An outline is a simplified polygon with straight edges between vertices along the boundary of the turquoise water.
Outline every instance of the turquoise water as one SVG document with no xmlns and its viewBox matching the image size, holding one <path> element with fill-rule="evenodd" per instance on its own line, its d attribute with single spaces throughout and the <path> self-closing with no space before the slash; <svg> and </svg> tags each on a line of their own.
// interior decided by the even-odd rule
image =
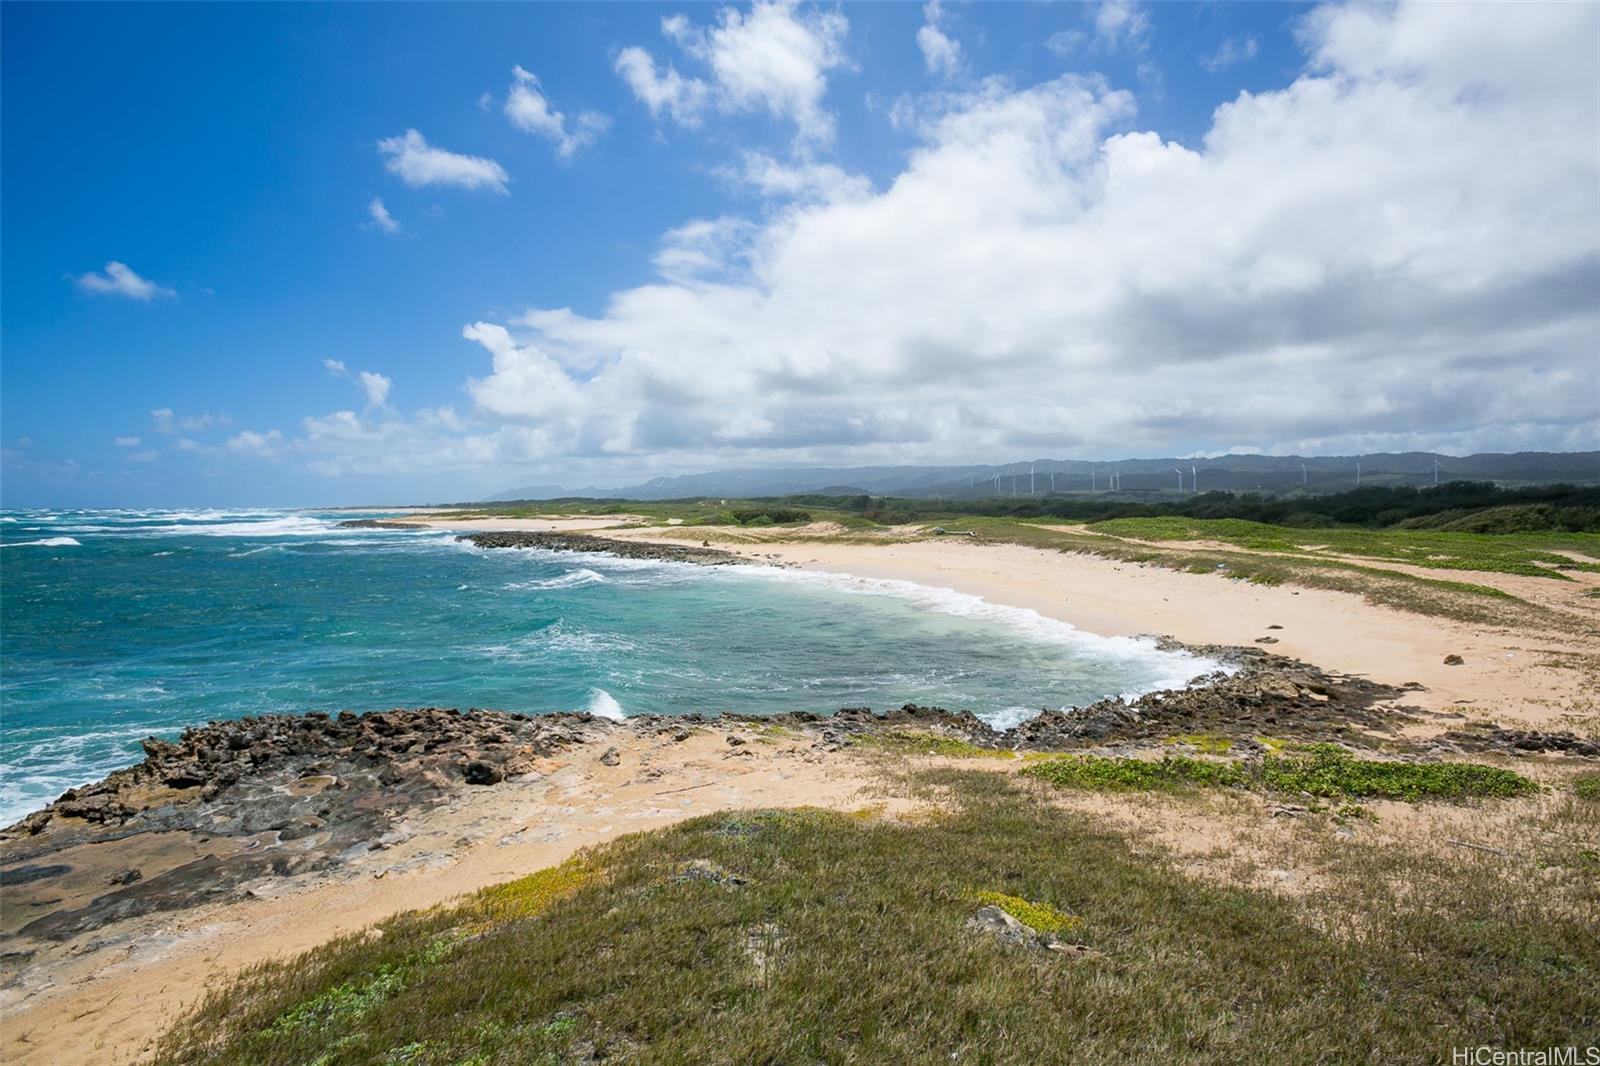
<svg viewBox="0 0 1600 1066">
<path fill-rule="evenodd" d="M 761 568 L 717 568 L 548 552 L 475 549 L 444 533 L 337 529 L 338 514 L 271 511 L 5 511 L 0 520 L 0 824 L 44 804 L 64 790 L 140 759 L 138 740 L 213 719 L 268 713 L 436 705 L 542 712 L 587 709 L 601 714 L 819 711 L 862 705 L 884 708 L 912 702 L 970 709 L 995 724 L 1010 725 L 1037 711 L 1181 683 L 1213 665 L 1136 640 L 1095 638 L 1036 615 L 945 590 Z"/>
</svg>

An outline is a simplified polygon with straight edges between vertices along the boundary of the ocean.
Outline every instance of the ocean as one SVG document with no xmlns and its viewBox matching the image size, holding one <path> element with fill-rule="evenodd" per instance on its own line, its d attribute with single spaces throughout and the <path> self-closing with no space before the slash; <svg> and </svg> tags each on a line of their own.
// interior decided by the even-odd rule
<svg viewBox="0 0 1600 1066">
<path fill-rule="evenodd" d="M 829 712 L 847 706 L 895 707 L 907 702 L 970 710 L 999 728 L 1013 725 L 1040 711 L 1183 684 L 1216 664 L 1139 639 L 1098 637 L 1030 612 L 927 586 L 757 567 L 715 567 L 535 550 L 478 549 L 445 532 L 340 529 L 341 513 L 267 510 L 7 511 L 0 520 L 0 825 L 44 805 L 64 790 L 141 759 L 139 739 L 174 736 L 188 725 L 249 715 L 425 706 L 479 707 L 537 713 L 582 710 L 613 717 L 635 714 Z"/>
</svg>

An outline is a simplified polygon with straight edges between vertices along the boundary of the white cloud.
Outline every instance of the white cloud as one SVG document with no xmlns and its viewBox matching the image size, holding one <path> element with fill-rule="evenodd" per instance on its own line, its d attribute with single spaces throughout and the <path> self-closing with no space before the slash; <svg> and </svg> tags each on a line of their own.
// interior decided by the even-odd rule
<svg viewBox="0 0 1600 1066">
<path fill-rule="evenodd" d="M 627 47 L 618 54 L 615 66 L 638 98 L 657 118 L 664 112 L 680 125 L 697 126 L 707 105 L 725 112 L 764 111 L 776 118 L 793 121 L 801 144 L 828 143 L 834 135 L 833 116 L 822 106 L 829 71 L 845 63 L 844 43 L 849 23 L 839 11 L 802 11 L 791 3 L 757 1 L 746 14 L 731 7 L 720 10 L 716 26 L 695 27 L 683 14 L 662 19 L 662 33 L 709 68 L 710 82 L 680 75 L 674 66 L 658 67 L 653 57 L 641 47 Z"/>
<path fill-rule="evenodd" d="M 579 148 L 592 145 L 608 127 L 610 120 L 600 112 L 586 111 L 579 114 L 569 128 L 565 115 L 553 108 L 541 91 L 538 78 L 519 65 L 513 68 L 513 83 L 508 93 L 503 110 L 508 120 L 519 129 L 544 137 L 555 145 L 556 154 L 563 159 L 570 158 Z"/>
<path fill-rule="evenodd" d="M 1242 96 L 1218 109 L 1204 143 L 1192 148 L 1128 129 L 1134 100 L 1095 79 L 1067 77 L 1021 90 L 992 80 L 971 93 L 940 96 L 918 126 L 926 141 L 883 192 L 803 204 L 763 219 L 708 219 L 677 228 L 662 242 L 659 282 L 615 293 L 599 316 L 536 310 L 520 320 L 524 335 L 477 323 L 468 332 L 494 353 L 494 372 L 469 384 L 480 412 L 551 429 L 553 444 L 579 455 L 710 457 L 913 459 L 1082 450 L 1156 451 L 1231 443 L 1240 425 L 1255 426 L 1265 447 L 1389 440 L 1442 446 L 1494 436 L 1559 446 L 1593 430 L 1597 312 L 1596 72 L 1586 59 L 1597 12 L 1585 7 L 1402 7 L 1324 9 L 1308 22 L 1309 71 L 1282 91 Z M 1110 33 L 1129 41 L 1138 13 L 1123 10 Z M 569 375 L 562 366 L 581 362 L 600 370 Z"/>
<path fill-rule="evenodd" d="M 1232 37 L 1225 38 L 1214 51 L 1201 59 L 1201 65 L 1210 72 L 1216 72 L 1254 58 L 1257 54 L 1259 46 L 1256 38 L 1252 36 L 1242 38 Z"/>
<path fill-rule="evenodd" d="M 363 370 L 352 373 L 341 359 L 324 358 L 323 365 L 330 375 L 347 380 L 358 386 L 365 394 L 369 407 L 378 408 L 385 408 L 392 383 L 391 379 L 379 373 Z"/>
<path fill-rule="evenodd" d="M 1097 39 L 1108 47 L 1132 46 L 1139 47 L 1145 42 L 1150 28 L 1148 14 L 1137 0 L 1102 0 L 1094 15 L 1094 26 Z"/>
<path fill-rule="evenodd" d="M 264 458 L 269 458 L 275 455 L 284 442 L 284 437 L 280 431 L 274 429 L 264 433 L 248 430 L 243 431 L 228 440 L 225 446 L 230 452 Z"/>
<path fill-rule="evenodd" d="M 367 371 L 359 371 L 358 380 L 366 394 L 368 403 L 375 407 L 384 407 L 387 403 L 387 399 L 392 383 L 391 379 L 378 373 Z"/>
<path fill-rule="evenodd" d="M 700 125 L 702 112 L 710 96 L 710 90 L 706 83 L 696 78 L 684 78 L 671 64 L 658 72 L 654 59 L 641 47 L 627 47 L 619 52 L 614 66 L 638 99 L 645 104 L 654 118 L 659 118 L 664 111 L 678 125 L 692 128 Z"/>
<path fill-rule="evenodd" d="M 763 152 L 745 151 L 741 156 L 740 168 L 722 172 L 765 196 L 807 200 L 843 200 L 864 198 L 872 191 L 871 181 L 863 176 L 849 173 L 839 166 L 806 160 L 785 163 Z"/>
<path fill-rule="evenodd" d="M 1084 32 L 1076 30 L 1063 30 L 1053 34 L 1046 40 L 1046 47 L 1055 54 L 1063 58 L 1073 54 L 1083 47 L 1088 38 Z"/>
<path fill-rule="evenodd" d="M 147 450 L 128 452 L 125 457 L 129 462 L 144 463 L 154 462 L 159 456 L 159 451 L 152 449 Z"/>
<path fill-rule="evenodd" d="M 205 412 L 197 415 L 179 416 L 170 408 L 158 408 L 150 412 L 154 427 L 158 433 L 171 435 L 180 431 L 194 433 L 225 427 L 231 424 L 231 419 L 228 415 Z"/>
<path fill-rule="evenodd" d="M 138 436 L 120 436 L 115 438 L 114 443 L 118 448 L 135 448 L 139 447 L 143 440 Z"/>
<path fill-rule="evenodd" d="M 462 334 L 487 352 L 487 371 L 466 381 L 471 410 L 337 412 L 309 420 L 281 452 L 330 474 L 542 468 L 528 480 L 627 482 L 660 473 L 751 464 L 992 461 L 1025 455 L 1186 454 L 1246 443 L 1265 450 L 1593 448 L 1600 316 L 1600 75 L 1591 59 L 1600 13 L 1593 5 L 1403 5 L 1318 8 L 1303 23 L 1306 70 L 1281 90 L 1239 96 L 1216 110 L 1204 139 L 1186 146 L 1137 128 L 1134 97 L 1095 78 L 1068 76 L 1022 88 L 996 78 L 909 109 L 906 129 L 921 140 L 898 174 L 876 186 L 844 180 L 849 196 L 809 193 L 830 183 L 796 165 L 748 155 L 737 175 L 785 202 L 679 223 L 661 238 L 653 282 L 614 292 L 594 313 L 539 307 L 504 323 L 472 322 Z M 693 38 L 686 20 L 668 34 Z"/>
<path fill-rule="evenodd" d="M 115 260 L 107 262 L 102 273 L 90 272 L 72 278 L 79 289 L 92 295 L 115 295 L 142 301 L 148 301 L 161 297 L 172 297 L 176 295 L 175 290 L 142 277 L 124 263 Z"/>
<path fill-rule="evenodd" d="M 378 141 L 378 151 L 386 157 L 385 167 L 412 188 L 434 185 L 452 186 L 471 190 L 484 189 L 504 194 L 510 176 L 494 159 L 454 153 L 429 145 L 421 133 L 409 128 L 404 134 Z"/>
<path fill-rule="evenodd" d="M 923 9 L 925 22 L 916 35 L 917 44 L 923 55 L 927 71 L 949 78 L 960 72 L 963 62 L 961 44 L 942 31 L 944 14 L 940 0 L 928 0 Z"/>
<path fill-rule="evenodd" d="M 368 207 L 368 213 L 372 223 L 385 233 L 392 235 L 398 233 L 402 228 L 399 222 L 390 213 L 381 198 L 373 196 Z"/>
</svg>

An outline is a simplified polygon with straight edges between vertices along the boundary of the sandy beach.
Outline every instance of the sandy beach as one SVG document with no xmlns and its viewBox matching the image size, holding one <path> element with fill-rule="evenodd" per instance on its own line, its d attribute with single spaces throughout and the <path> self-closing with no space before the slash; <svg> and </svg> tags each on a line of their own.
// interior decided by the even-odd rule
<svg viewBox="0 0 1600 1066">
<path fill-rule="evenodd" d="M 1600 624 L 1587 642 L 1567 634 L 1471 625 L 1376 605 L 1348 593 L 1287 585 L 1263 586 L 1217 574 L 1200 574 L 1014 545 L 982 543 L 959 537 L 878 543 L 733 539 L 715 528 L 692 531 L 716 547 L 763 561 L 862 578 L 902 581 L 959 591 L 999 604 L 1026 608 L 1102 636 L 1157 635 L 1192 644 L 1248 645 L 1264 637 L 1273 639 L 1272 650 L 1316 665 L 1394 685 L 1422 684 L 1414 702 L 1429 709 L 1549 728 L 1578 711 L 1593 714 L 1585 672 L 1560 657 L 1600 652 Z M 1488 584 L 1498 579 L 1528 595 L 1569 606 L 1600 622 L 1584 591 L 1600 586 L 1600 575 L 1586 574 L 1569 583 L 1436 571 L 1432 576 L 1468 578 Z M 606 529 L 605 537 L 683 543 L 683 535 L 664 536 L 659 529 Z M 543 520 L 497 519 L 491 529 L 560 529 Z M 476 529 L 477 523 L 417 520 L 431 528 Z M 1462 657 L 1461 665 L 1444 664 L 1451 654 Z"/>
</svg>

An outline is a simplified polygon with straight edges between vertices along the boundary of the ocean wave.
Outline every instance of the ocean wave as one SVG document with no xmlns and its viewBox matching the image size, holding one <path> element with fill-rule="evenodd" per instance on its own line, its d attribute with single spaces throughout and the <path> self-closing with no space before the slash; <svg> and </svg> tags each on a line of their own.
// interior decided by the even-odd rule
<svg viewBox="0 0 1600 1066">
<path fill-rule="evenodd" d="M 1149 637 L 1109 637 L 1085 632 L 1067 622 L 1045 616 L 1032 609 L 991 603 L 981 597 L 951 589 L 895 579 L 866 578 L 820 571 L 751 567 L 720 567 L 714 572 L 737 579 L 772 580 L 852 595 L 890 597 L 929 612 L 996 623 L 1030 640 L 1063 646 L 1090 660 L 1106 660 L 1138 670 L 1149 679 L 1141 686 L 1114 694 L 1130 700 L 1150 692 L 1184 687 L 1198 678 L 1217 671 L 1229 673 L 1236 669 L 1187 651 L 1162 649 Z M 1029 718 L 1040 712 L 1030 709 Z M 1000 715 L 1016 709 L 992 713 Z"/>
<path fill-rule="evenodd" d="M 575 588 L 593 584 L 608 583 L 608 578 L 599 572 L 586 568 L 581 568 L 553 578 L 510 583 L 502 587 L 508 590 L 547 590 Z"/>
<path fill-rule="evenodd" d="M 81 546 L 79 541 L 69 536 L 58 536 L 29 541 L 24 541 L 1 545 L 0 547 L 38 546 Z"/>
<path fill-rule="evenodd" d="M 585 710 L 589 713 L 598 717 L 621 721 L 626 720 L 626 715 L 621 706 L 609 692 L 600 688 L 594 688 L 591 693 L 591 698 Z"/>
</svg>

